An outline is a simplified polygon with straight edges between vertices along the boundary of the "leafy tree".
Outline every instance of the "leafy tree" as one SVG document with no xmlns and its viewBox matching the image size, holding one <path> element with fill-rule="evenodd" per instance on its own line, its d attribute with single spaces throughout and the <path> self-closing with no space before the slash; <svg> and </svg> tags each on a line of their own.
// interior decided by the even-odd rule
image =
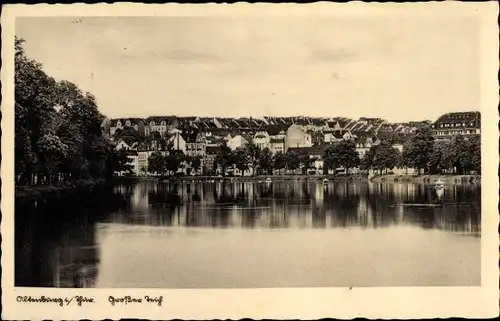
<svg viewBox="0 0 500 321">
<path fill-rule="evenodd" d="M 266 173 L 269 174 L 270 170 L 271 172 L 273 168 L 273 156 L 271 152 L 268 148 L 264 148 L 261 152 L 259 156 L 258 163 L 259 168 Z"/>
<path fill-rule="evenodd" d="M 463 136 L 458 135 L 453 137 L 452 142 L 452 148 L 454 156 L 454 160 L 453 164 L 459 173 L 466 174 L 468 170 L 472 168 L 473 155 L 471 153 L 471 142 L 463 138 Z"/>
<path fill-rule="evenodd" d="M 394 149 L 389 141 L 383 141 L 379 144 L 372 147 L 373 151 L 368 154 L 374 158 L 370 160 L 372 168 L 376 169 L 380 171 L 389 169 L 393 169 L 398 163 L 399 156 L 399 152 L 395 147 Z"/>
<path fill-rule="evenodd" d="M 414 136 L 409 139 L 404 146 L 403 153 L 404 164 L 407 166 L 411 166 L 416 168 L 420 174 L 421 169 L 426 169 L 429 163 L 434 144 L 434 139 L 432 135 L 432 131 L 429 125 L 423 124 L 418 127 L 416 131 Z"/>
<path fill-rule="evenodd" d="M 353 142 L 344 140 L 335 146 L 339 149 L 339 154 L 340 158 L 339 160 L 339 164 L 346 169 L 346 173 L 349 173 L 349 169 L 356 167 L 360 165 L 360 161 L 358 151 L 357 153 L 355 145 Z"/>
<path fill-rule="evenodd" d="M 325 173 L 328 173 L 329 169 L 336 169 L 340 167 L 345 168 L 348 174 L 350 168 L 353 168 L 360 165 L 359 155 L 356 150 L 354 143 L 349 141 L 342 141 L 337 144 L 332 145 L 325 149 L 324 156 L 324 166 L 323 168 Z"/>
<path fill-rule="evenodd" d="M 190 164 L 192 168 L 196 171 L 198 171 L 201 166 L 201 158 L 197 156 L 195 156 L 190 160 Z"/>
<path fill-rule="evenodd" d="M 154 152 L 149 156 L 148 161 L 148 171 L 152 173 L 160 174 L 164 174 L 166 172 L 166 168 L 165 164 L 166 164 L 164 157 L 158 152 Z"/>
<path fill-rule="evenodd" d="M 289 170 L 295 171 L 300 166 L 300 162 L 299 155 L 295 152 L 291 151 L 287 151 L 287 152 L 285 155 L 285 159 L 286 169 Z"/>
<path fill-rule="evenodd" d="M 302 174 L 307 174 L 309 169 L 311 169 L 315 168 L 314 164 L 316 159 L 315 158 L 311 158 L 309 155 L 299 156 L 300 161 L 300 165 L 302 170 Z"/>
<path fill-rule="evenodd" d="M 43 71 L 41 64 L 27 57 L 23 47 L 24 40 L 15 38 L 15 134 L 16 184 L 30 184 L 35 182 L 57 183 L 61 178 L 65 181 L 83 178 L 92 178 L 109 177 L 120 168 L 119 157 L 109 141 L 102 135 L 101 126 L 104 117 L 99 113 L 95 97 L 88 93 L 84 93 L 73 83 L 66 81 L 57 82 Z"/>
<path fill-rule="evenodd" d="M 222 175 L 225 176 L 226 171 L 233 163 L 232 164 L 231 154 L 231 150 L 227 145 L 223 144 L 220 144 L 218 150 L 214 163 L 214 166 L 220 166 L 222 171 Z"/>
<path fill-rule="evenodd" d="M 440 173 L 454 167 L 454 157 L 452 145 L 449 140 L 438 140 L 440 141 L 435 141 L 433 149 L 429 159 L 429 168 L 431 173 L 435 174 Z"/>
<path fill-rule="evenodd" d="M 470 147 L 471 163 L 471 169 L 476 171 L 481 174 L 481 140 L 479 135 L 476 136 L 472 137 L 470 140 L 470 144 L 469 149 Z"/>
<path fill-rule="evenodd" d="M 275 156 L 274 155 L 273 168 L 278 170 L 279 174 L 281 174 L 281 170 L 285 168 L 286 168 L 286 158 L 285 154 L 280 151 L 281 152 L 277 152 Z"/>
<path fill-rule="evenodd" d="M 332 169 L 336 170 L 340 165 L 340 158 L 339 151 L 340 151 L 337 147 L 337 145 L 330 145 L 325 149 L 323 159 L 324 159 L 324 163 L 323 168 L 324 174 L 328 174 L 329 170 Z"/>
<path fill-rule="evenodd" d="M 109 155 L 111 156 L 108 158 L 108 162 L 111 162 L 110 167 L 113 168 L 113 171 L 120 172 L 126 172 L 128 175 L 132 170 L 132 165 L 130 164 L 130 160 L 127 155 L 127 151 L 121 150 L 116 152 Z"/>
<path fill-rule="evenodd" d="M 40 138 L 37 144 L 39 153 L 39 160 L 40 168 L 47 178 L 49 185 L 55 174 L 57 174 L 57 170 L 61 163 L 65 160 L 67 147 L 58 137 L 52 134 L 47 134 Z"/>
<path fill-rule="evenodd" d="M 245 147 L 246 150 L 249 158 L 250 165 L 252 168 L 252 173 L 255 173 L 255 169 L 259 162 L 260 158 L 260 156 L 262 152 L 258 146 L 252 142 L 249 142 Z"/>
<path fill-rule="evenodd" d="M 241 171 L 241 176 L 245 175 L 244 174 L 244 171 L 248 170 L 250 168 L 249 164 L 251 163 L 252 159 L 251 160 L 252 156 L 248 153 L 250 152 L 245 148 L 238 148 L 232 153 L 231 157 L 236 168 Z"/>
<path fill-rule="evenodd" d="M 177 172 L 180 167 L 183 160 L 184 159 L 180 156 L 182 155 L 177 155 L 174 153 L 169 153 L 169 155 L 165 156 L 164 157 L 165 167 L 169 174 L 173 174 L 177 173 Z"/>
</svg>

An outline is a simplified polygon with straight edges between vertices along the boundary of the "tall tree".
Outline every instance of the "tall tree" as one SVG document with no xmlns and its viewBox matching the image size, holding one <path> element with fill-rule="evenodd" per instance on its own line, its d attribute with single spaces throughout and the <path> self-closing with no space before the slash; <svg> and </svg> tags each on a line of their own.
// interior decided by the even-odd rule
<svg viewBox="0 0 500 321">
<path fill-rule="evenodd" d="M 380 171 L 393 169 L 397 165 L 399 161 L 399 150 L 393 148 L 391 143 L 388 141 L 382 141 L 378 145 L 372 146 L 371 150 L 372 150 L 369 154 L 372 158 L 370 161 L 371 167 Z"/>
<path fill-rule="evenodd" d="M 415 133 L 406 143 L 403 148 L 404 152 L 403 154 L 405 165 L 415 167 L 418 171 L 420 173 L 422 169 L 426 169 L 429 163 L 431 153 L 433 149 L 434 143 L 434 139 L 432 135 L 432 131 L 429 125 L 423 124 L 418 127 Z"/>
<path fill-rule="evenodd" d="M 101 128 L 104 117 L 98 110 L 97 103 L 94 96 L 88 93 L 84 93 L 73 83 L 66 81 L 57 82 L 43 71 L 41 64 L 29 58 L 26 54 L 23 47 L 24 40 L 15 38 L 15 147 L 16 169 L 16 184 L 32 184 L 36 178 L 37 182 L 57 183 L 61 177 L 64 181 L 85 178 L 102 178 L 111 176 L 114 172 L 120 170 L 120 156 L 107 139 L 103 135 Z"/>
<path fill-rule="evenodd" d="M 315 158 L 312 158 L 308 155 L 304 155 L 299 158 L 300 164 L 300 166 L 302 170 L 302 174 L 305 175 L 307 174 L 309 169 L 311 169 L 315 168 L 314 165 L 314 164 L 316 160 Z"/>
<path fill-rule="evenodd" d="M 232 153 L 231 157 L 233 160 L 235 166 L 240 172 L 241 170 L 241 176 L 243 176 L 245 171 L 249 169 L 252 162 L 252 157 L 247 149 L 243 147 L 244 148 L 238 148 Z"/>
<path fill-rule="evenodd" d="M 340 167 L 346 168 L 345 169 L 348 174 L 350 169 L 360 165 L 360 161 L 358 152 L 356 151 L 355 144 L 349 141 L 343 141 L 336 144 L 332 145 L 325 149 L 324 156 L 324 173 L 328 173 L 331 168 L 335 170 Z"/>
<path fill-rule="evenodd" d="M 226 172 L 226 171 L 232 164 L 231 153 L 231 149 L 225 144 L 221 144 L 218 149 L 214 164 L 216 167 L 220 167 L 222 171 L 222 176 L 225 176 Z"/>
<path fill-rule="evenodd" d="M 252 168 L 252 174 L 255 174 L 255 170 L 257 166 L 259 163 L 260 156 L 262 152 L 258 146 L 252 142 L 249 142 L 245 147 L 247 151 L 251 168 Z"/>
<path fill-rule="evenodd" d="M 466 140 L 463 136 L 457 135 L 452 138 L 452 148 L 454 156 L 454 165 L 457 170 L 460 174 L 466 174 L 468 170 L 472 169 L 472 162 L 471 145 L 470 141 Z"/>
<path fill-rule="evenodd" d="M 360 165 L 360 159 L 354 143 L 350 141 L 343 140 L 335 146 L 339 150 L 338 154 L 339 158 L 339 164 L 344 167 L 347 173 L 349 173 L 349 170 Z"/>
<path fill-rule="evenodd" d="M 258 161 L 258 165 L 260 170 L 267 174 L 269 174 L 271 171 L 273 167 L 273 156 L 271 152 L 268 148 L 264 148 L 260 153 Z"/>
<path fill-rule="evenodd" d="M 281 170 L 285 168 L 286 166 L 286 158 L 285 154 L 280 151 L 281 152 L 277 152 L 273 160 L 273 168 L 278 170 L 278 173 L 281 174 Z"/>
<path fill-rule="evenodd" d="M 190 163 L 191 166 L 195 171 L 196 172 L 200 169 L 201 165 L 201 158 L 198 156 L 196 156 L 191 158 Z"/>
<path fill-rule="evenodd" d="M 296 152 L 292 151 L 287 151 L 287 153 L 285 155 L 285 159 L 286 169 L 289 170 L 294 171 L 299 168 L 300 165 L 300 161 L 299 156 Z"/>
<path fill-rule="evenodd" d="M 158 174 L 164 174 L 166 171 L 166 167 L 165 165 L 166 163 L 163 156 L 158 152 L 154 152 L 149 156 L 148 161 L 148 172 Z"/>
<path fill-rule="evenodd" d="M 479 135 L 476 135 L 470 139 L 470 144 L 471 164 L 471 169 L 477 171 L 475 172 L 481 173 L 481 140 Z"/>
</svg>

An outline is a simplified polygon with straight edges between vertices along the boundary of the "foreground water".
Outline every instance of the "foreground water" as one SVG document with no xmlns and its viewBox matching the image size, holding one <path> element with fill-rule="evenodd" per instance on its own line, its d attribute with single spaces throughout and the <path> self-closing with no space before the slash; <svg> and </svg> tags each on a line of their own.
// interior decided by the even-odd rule
<svg viewBox="0 0 500 321">
<path fill-rule="evenodd" d="M 480 284 L 480 187 L 467 185 L 448 186 L 444 191 L 435 191 L 432 187 L 414 184 L 374 184 L 366 182 L 341 182 L 324 185 L 320 182 L 244 183 L 197 183 L 161 184 L 142 182 L 134 185 L 105 188 L 69 199 L 50 199 L 42 203 L 16 204 L 16 264 L 15 277 L 17 286 L 72 287 L 138 287 L 183 288 L 360 286 L 460 286 Z"/>
</svg>

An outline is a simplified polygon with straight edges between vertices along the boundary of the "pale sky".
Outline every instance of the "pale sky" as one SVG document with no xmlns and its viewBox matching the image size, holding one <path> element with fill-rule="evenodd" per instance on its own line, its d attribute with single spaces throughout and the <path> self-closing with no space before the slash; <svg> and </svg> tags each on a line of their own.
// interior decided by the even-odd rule
<svg viewBox="0 0 500 321">
<path fill-rule="evenodd" d="M 109 117 L 145 117 L 154 115 L 203 116 L 282 116 L 297 115 L 335 117 L 381 117 L 393 122 L 428 119 L 434 120 L 446 112 L 480 110 L 478 40 L 479 28 L 475 20 L 445 17 L 407 19 L 307 17 L 250 17 L 246 19 L 227 17 L 180 17 L 149 17 L 53 18 L 17 18 L 16 35 L 26 40 L 25 47 L 28 55 L 43 64 L 46 72 L 58 80 L 68 80 L 96 96 L 101 112 Z"/>
</svg>

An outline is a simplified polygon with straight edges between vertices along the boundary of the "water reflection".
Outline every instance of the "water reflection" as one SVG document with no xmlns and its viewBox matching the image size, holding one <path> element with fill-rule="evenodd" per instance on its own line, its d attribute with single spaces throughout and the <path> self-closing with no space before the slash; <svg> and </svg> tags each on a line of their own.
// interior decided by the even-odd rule
<svg viewBox="0 0 500 321">
<path fill-rule="evenodd" d="M 106 221 L 133 224 L 168 226 L 233 228 L 331 228 L 359 226 L 367 228 L 385 227 L 395 225 L 415 225 L 428 229 L 436 229 L 473 234 L 480 233 L 480 187 L 461 185 L 438 191 L 429 186 L 408 184 L 336 183 L 325 185 L 314 182 L 288 182 L 268 184 L 241 182 L 225 183 L 191 183 L 163 184 L 145 183 L 137 184 L 131 193 L 132 201 L 128 207 L 111 215 Z"/>
<path fill-rule="evenodd" d="M 242 182 L 192 183 L 164 183 L 142 182 L 138 184 L 105 188 L 72 198 L 47 199 L 42 202 L 16 202 L 16 263 L 15 278 L 17 286 L 93 287 L 99 277 L 101 260 L 109 258 L 110 249 L 106 254 L 101 253 L 104 240 L 112 233 L 133 233 L 143 236 L 141 228 L 150 227 L 195 228 L 238 230 L 342 230 L 349 231 L 352 227 L 367 230 L 391 227 L 409 227 L 479 237 L 481 220 L 480 187 L 469 185 L 455 185 L 439 192 L 427 185 L 354 182 L 331 182 L 325 185 L 320 182 L 274 182 L 270 184 Z M 346 233 L 341 241 L 351 244 Z M 163 229 L 158 229 L 159 233 L 169 233 Z M 372 242 L 367 235 L 366 243 Z"/>
</svg>

